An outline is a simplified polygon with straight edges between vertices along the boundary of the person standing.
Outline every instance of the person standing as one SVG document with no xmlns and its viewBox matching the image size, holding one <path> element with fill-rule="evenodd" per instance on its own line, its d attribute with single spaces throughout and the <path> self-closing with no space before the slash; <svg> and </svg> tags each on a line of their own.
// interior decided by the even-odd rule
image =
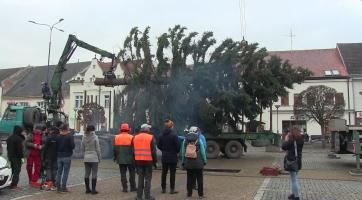
<svg viewBox="0 0 362 200">
<path fill-rule="evenodd" d="M 55 182 L 57 171 L 57 138 L 59 134 L 59 129 L 55 127 L 49 127 L 48 131 L 49 131 L 44 150 L 44 157 L 46 176 L 46 180 L 47 188 L 52 191 L 56 189 L 55 186 Z"/>
<path fill-rule="evenodd" d="M 122 189 L 123 192 L 128 192 L 127 178 L 126 173 L 127 175 L 127 168 L 129 173 L 130 190 L 131 192 L 136 191 L 137 191 L 135 179 L 135 173 L 134 156 L 132 144 L 133 137 L 130 133 L 131 129 L 127 123 L 123 123 L 120 127 L 120 132 L 119 134 L 115 136 L 114 147 L 114 160 L 119 166 L 120 171 L 121 175 Z"/>
<path fill-rule="evenodd" d="M 85 176 L 84 180 L 85 182 L 86 193 L 89 194 L 89 193 L 93 194 L 93 195 L 98 193 L 96 190 L 97 179 L 98 165 L 101 160 L 101 151 L 98 137 L 95 133 L 95 128 L 93 125 L 89 125 L 86 127 L 86 131 L 81 144 L 81 149 L 84 154 Z M 92 174 L 92 190 L 90 190 L 89 181 L 90 174 Z"/>
<path fill-rule="evenodd" d="M 166 181 L 168 170 L 170 170 L 170 194 L 175 194 L 179 192 L 175 190 L 175 184 L 176 168 L 178 160 L 178 154 L 180 150 L 180 144 L 179 139 L 177 135 L 174 130 L 174 123 L 170 120 L 166 120 L 165 123 L 165 128 L 159 138 L 158 144 L 158 148 L 161 150 L 162 154 L 162 170 L 161 183 L 162 193 L 166 193 Z"/>
<path fill-rule="evenodd" d="M 23 151 L 23 142 L 25 138 L 22 134 L 23 130 L 23 128 L 17 125 L 16 125 L 13 130 L 13 134 L 7 138 L 6 142 L 7 144 L 7 150 L 8 158 L 11 164 L 11 167 L 13 176 L 12 181 L 10 187 L 12 189 L 17 189 L 18 187 L 19 177 L 21 170 L 22 160 L 24 156 Z"/>
<path fill-rule="evenodd" d="M 298 165 L 296 170 L 292 170 L 288 169 L 290 173 L 291 181 L 292 194 L 288 196 L 288 199 L 294 200 L 298 200 L 300 199 L 298 175 L 299 170 L 301 170 L 302 166 L 302 151 L 304 143 L 303 136 L 301 133 L 300 129 L 296 127 L 293 127 L 291 131 L 286 135 L 283 143 L 282 144 L 282 150 L 287 151 L 284 160 L 285 164 L 287 160 L 290 161 L 297 161 L 297 165 Z"/>
<path fill-rule="evenodd" d="M 155 140 L 153 134 L 150 132 L 151 126 L 147 124 L 143 124 L 140 129 L 140 133 L 134 136 L 133 143 L 135 162 L 137 168 L 138 178 L 138 184 L 137 195 L 136 200 L 142 200 L 143 194 L 144 192 L 145 196 L 145 200 L 154 200 L 155 198 L 151 196 L 150 189 L 151 189 L 152 171 L 152 164 L 157 168 L 157 158 Z"/>
<path fill-rule="evenodd" d="M 193 131 L 196 130 L 192 127 L 191 127 L 182 145 L 181 155 L 182 163 L 183 167 L 187 170 L 187 197 L 191 197 L 193 189 L 194 184 L 197 180 L 197 187 L 199 198 L 204 198 L 203 185 L 203 169 L 207 162 L 205 145 L 200 138 L 198 133 Z"/>
<path fill-rule="evenodd" d="M 74 139 L 74 138 L 70 133 L 68 124 L 63 124 L 60 128 L 60 133 L 58 137 L 57 138 L 57 164 L 58 166 L 56 182 L 57 191 L 60 192 L 69 192 L 69 191 L 66 186 L 69 173 L 71 164 L 71 157 L 73 153 L 73 149 L 75 148 Z"/>
<path fill-rule="evenodd" d="M 34 126 L 33 132 L 27 135 L 25 142 L 25 147 L 26 145 L 25 151 L 27 159 L 27 171 L 30 185 L 34 187 L 40 187 L 42 183 L 38 183 L 39 177 L 40 179 L 41 167 L 41 150 L 43 146 L 44 143 L 41 141 L 43 140 L 42 131 L 41 131 L 43 127 L 40 123 Z"/>
</svg>

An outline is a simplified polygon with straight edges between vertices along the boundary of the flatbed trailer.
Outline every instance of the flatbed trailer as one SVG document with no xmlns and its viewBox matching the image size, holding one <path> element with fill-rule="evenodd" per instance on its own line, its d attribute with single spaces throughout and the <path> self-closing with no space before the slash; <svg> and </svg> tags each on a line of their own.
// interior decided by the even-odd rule
<svg viewBox="0 0 362 200">
<path fill-rule="evenodd" d="M 225 132 L 218 134 L 204 134 L 206 138 L 207 142 L 207 157 L 212 159 L 218 157 L 221 152 L 229 158 L 239 158 L 243 154 L 245 142 L 246 140 L 250 140 L 252 145 L 258 147 L 263 147 L 271 145 L 278 145 L 280 140 L 280 135 L 269 131 L 259 132 L 251 132 L 236 131 L 232 132 Z"/>
</svg>

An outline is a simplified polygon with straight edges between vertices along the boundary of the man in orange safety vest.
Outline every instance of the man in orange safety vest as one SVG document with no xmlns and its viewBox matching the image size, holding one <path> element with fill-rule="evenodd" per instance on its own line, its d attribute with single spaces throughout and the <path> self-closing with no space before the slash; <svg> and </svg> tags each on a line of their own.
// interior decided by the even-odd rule
<svg viewBox="0 0 362 200">
<path fill-rule="evenodd" d="M 156 142 L 153 135 L 150 131 L 151 125 L 143 124 L 140 129 L 140 133 L 134 136 L 133 140 L 134 156 L 137 169 L 138 177 L 138 187 L 136 200 L 142 200 L 144 191 L 145 200 L 154 200 L 155 198 L 151 196 L 150 191 L 151 187 L 152 173 L 152 165 L 157 166 Z"/>
</svg>

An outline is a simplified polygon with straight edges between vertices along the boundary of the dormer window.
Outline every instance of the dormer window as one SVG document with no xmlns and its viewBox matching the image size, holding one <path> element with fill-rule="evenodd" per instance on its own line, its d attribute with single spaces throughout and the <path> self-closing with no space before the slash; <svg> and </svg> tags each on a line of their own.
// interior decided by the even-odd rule
<svg viewBox="0 0 362 200">
<path fill-rule="evenodd" d="M 340 75 L 340 74 L 339 70 L 332 69 L 334 70 L 326 70 L 324 71 L 326 76 L 336 76 Z"/>
</svg>

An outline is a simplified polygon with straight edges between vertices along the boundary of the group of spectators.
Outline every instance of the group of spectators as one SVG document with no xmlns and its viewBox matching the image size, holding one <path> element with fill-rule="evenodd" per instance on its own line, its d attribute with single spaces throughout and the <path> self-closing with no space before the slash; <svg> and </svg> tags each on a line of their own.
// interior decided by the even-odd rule
<svg viewBox="0 0 362 200">
<path fill-rule="evenodd" d="M 75 146 L 73 137 L 70 133 L 69 127 L 67 124 L 59 123 L 53 127 L 49 124 L 45 125 L 36 123 L 30 132 L 26 132 L 21 126 L 15 126 L 12 135 L 7 138 L 7 148 L 8 158 L 11 164 L 13 177 L 10 189 L 19 189 L 18 184 L 22 164 L 26 161 L 26 167 L 29 183 L 33 187 L 37 187 L 49 190 L 56 190 L 59 192 L 69 192 L 66 186 L 71 163 L 71 157 Z"/>
<path fill-rule="evenodd" d="M 121 125 L 119 134 L 115 136 L 114 149 L 114 161 L 118 163 L 121 175 L 122 188 L 122 192 L 137 191 L 136 200 L 143 200 L 143 192 L 146 200 L 151 200 L 156 199 L 150 194 L 153 166 L 157 169 L 157 160 L 156 145 L 162 153 L 162 158 L 161 193 L 167 193 L 166 182 L 168 171 L 170 171 L 170 194 L 176 194 L 179 192 L 175 189 L 176 169 L 179 159 L 179 155 L 181 155 L 182 166 L 187 170 L 187 196 L 191 198 L 193 189 L 197 187 L 199 198 L 204 198 L 203 187 L 203 169 L 207 162 L 206 155 L 206 141 L 197 127 L 191 127 L 186 137 L 178 137 L 175 131 L 173 121 L 166 120 L 164 129 L 158 139 L 157 144 L 152 133 L 150 132 L 151 126 L 147 124 L 143 124 L 139 132 L 135 136 L 131 135 L 131 129 L 129 125 L 125 123 Z M 129 173 L 129 178 L 130 190 L 128 190 L 127 169 Z M 138 177 L 138 184 L 136 188 L 135 175 L 137 171 Z"/>
</svg>

